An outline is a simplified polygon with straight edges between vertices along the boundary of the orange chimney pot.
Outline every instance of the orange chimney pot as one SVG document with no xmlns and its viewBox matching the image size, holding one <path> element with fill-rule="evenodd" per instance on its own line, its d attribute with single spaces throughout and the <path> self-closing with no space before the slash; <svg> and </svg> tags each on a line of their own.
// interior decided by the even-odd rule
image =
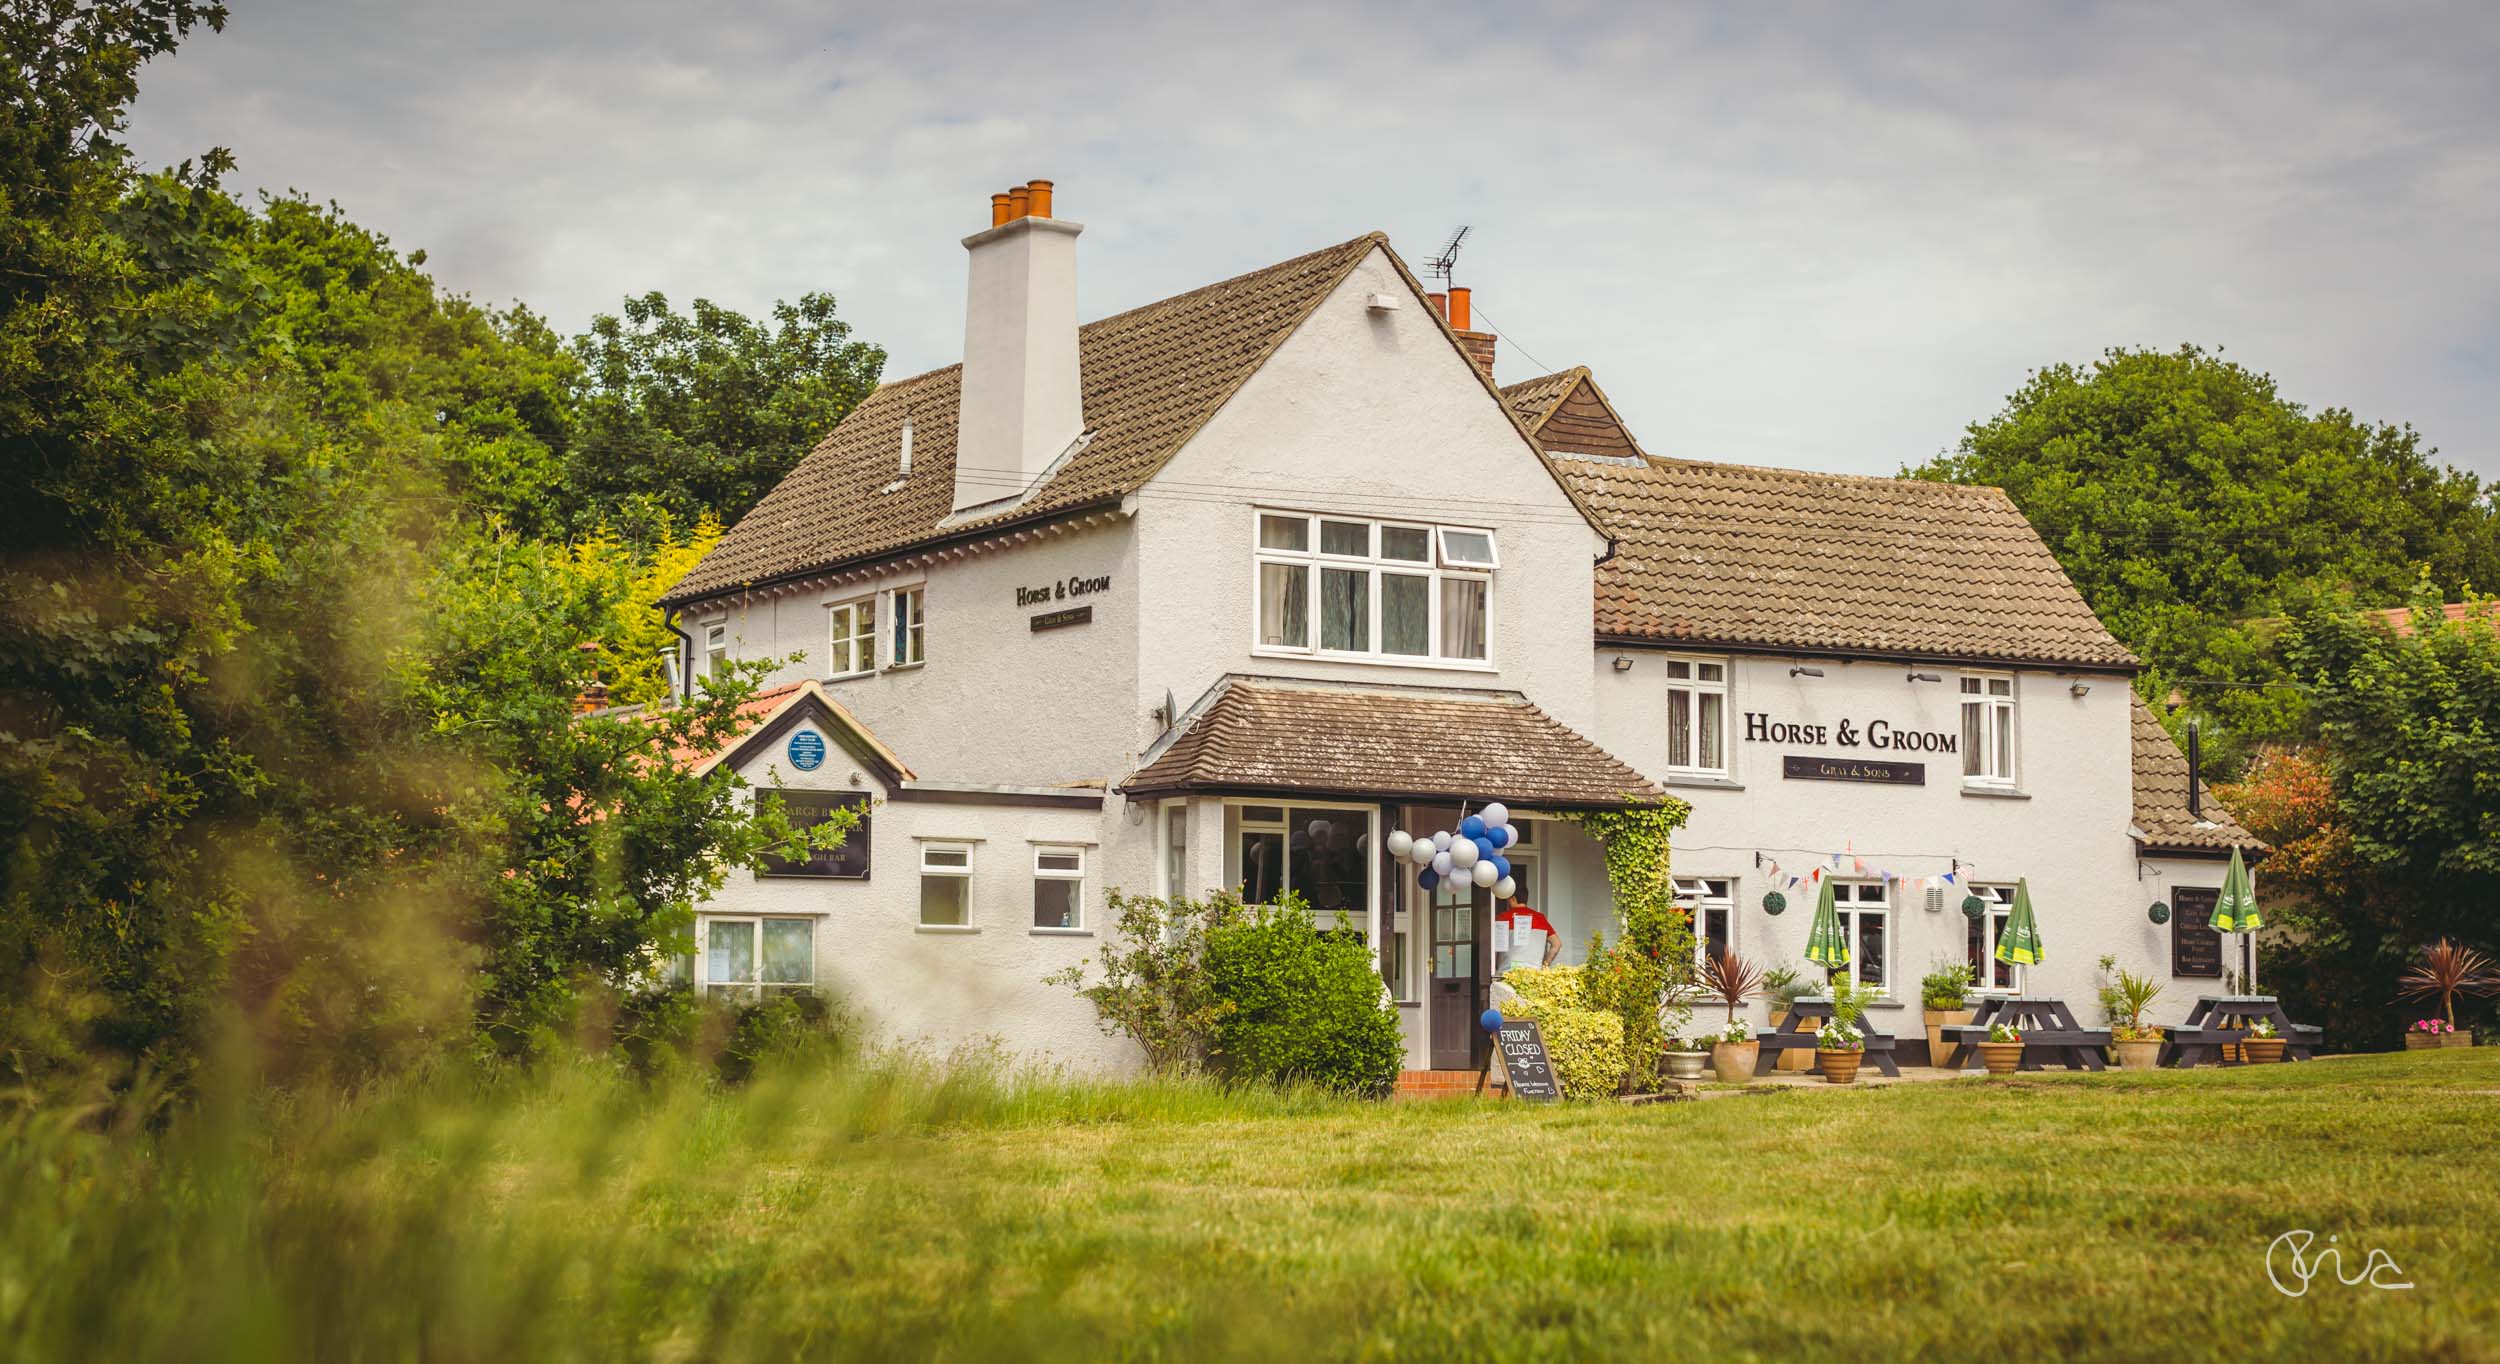
<svg viewBox="0 0 2500 1364">
<path fill-rule="evenodd" d="M 1448 298 L 1446 294 L 1438 292 L 1428 292 L 1425 296 L 1437 315 L 1446 320 L 1448 314 Z"/>
<path fill-rule="evenodd" d="M 1010 200 L 1010 220 L 1020 219 L 1031 215 L 1029 186 L 1018 186 L 1010 189 L 1008 196 Z"/>
<path fill-rule="evenodd" d="M 1004 192 L 991 195 L 992 227 L 1002 226 L 1010 220 L 1011 204 L 1009 196 Z"/>
<path fill-rule="evenodd" d="M 1054 183 L 1046 179 L 1035 179 L 1028 183 L 1030 212 L 1033 216 L 1047 218 L 1052 216 L 1052 208 Z"/>
<path fill-rule="evenodd" d="M 1453 287 L 1448 293 L 1448 316 L 1453 329 L 1460 331 L 1472 330 L 1471 315 L 1471 289 L 1467 287 Z"/>
</svg>

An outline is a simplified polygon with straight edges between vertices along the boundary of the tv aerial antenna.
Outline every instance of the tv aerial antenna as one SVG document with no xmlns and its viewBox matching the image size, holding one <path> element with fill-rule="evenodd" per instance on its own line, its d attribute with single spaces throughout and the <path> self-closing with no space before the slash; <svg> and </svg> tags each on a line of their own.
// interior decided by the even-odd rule
<svg viewBox="0 0 2500 1364">
<path fill-rule="evenodd" d="M 1453 234 L 1440 252 L 1427 263 L 1426 274 L 1446 285 L 1450 282 L 1461 246 L 1471 230 L 1471 226 L 1461 225 Z"/>
</svg>

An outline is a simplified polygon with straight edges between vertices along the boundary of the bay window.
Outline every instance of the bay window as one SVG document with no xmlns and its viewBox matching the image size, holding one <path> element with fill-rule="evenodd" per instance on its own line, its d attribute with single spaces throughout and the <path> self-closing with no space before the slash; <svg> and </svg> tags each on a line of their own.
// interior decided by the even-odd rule
<svg viewBox="0 0 2500 1364">
<path fill-rule="evenodd" d="M 1723 661 L 1692 658 L 1665 659 L 1667 715 L 1667 767 L 1670 772 L 1723 778 L 1728 773 L 1726 727 L 1728 699 L 1726 665 Z"/>
<path fill-rule="evenodd" d="M 1961 743 L 1965 783 L 1972 785 L 2013 786 L 2015 779 L 2015 711 L 2014 678 L 2003 674 L 1971 674 L 1960 677 Z"/>
<path fill-rule="evenodd" d="M 1493 531 L 1263 510 L 1256 517 L 1254 640 L 1259 650 L 1390 661 L 1489 662 L 1491 576 L 1498 566 Z"/>
<path fill-rule="evenodd" d="M 1231 806 L 1226 809 L 1228 872 L 1245 902 L 1274 903 L 1296 893 L 1308 904 L 1321 930 L 1341 929 L 1368 938 L 1373 901 L 1372 810 L 1269 804 Z"/>
</svg>

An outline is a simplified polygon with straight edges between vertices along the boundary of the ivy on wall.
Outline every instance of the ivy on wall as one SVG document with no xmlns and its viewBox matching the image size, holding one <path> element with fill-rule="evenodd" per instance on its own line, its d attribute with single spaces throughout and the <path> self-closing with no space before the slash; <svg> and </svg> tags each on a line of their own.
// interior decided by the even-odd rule
<svg viewBox="0 0 2500 1364">
<path fill-rule="evenodd" d="M 1600 843 L 1618 921 L 1618 936 L 1611 948 L 1595 933 L 1581 981 L 1585 998 L 1622 1019 L 1627 1084 L 1636 1091 L 1655 1087 L 1667 1037 L 1684 1026 L 1693 976 L 1694 942 L 1690 920 L 1676 907 L 1670 868 L 1670 841 L 1691 814 L 1688 802 L 1669 797 L 1656 802 L 1569 816 L 1575 825 Z"/>
</svg>

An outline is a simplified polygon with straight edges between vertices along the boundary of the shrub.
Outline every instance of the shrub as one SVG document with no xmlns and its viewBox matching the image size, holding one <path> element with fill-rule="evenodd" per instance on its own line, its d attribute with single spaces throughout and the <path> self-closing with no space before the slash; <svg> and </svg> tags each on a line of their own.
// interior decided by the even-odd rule
<svg viewBox="0 0 2500 1364">
<path fill-rule="evenodd" d="M 1922 1008 L 1932 1011 L 1945 1012 L 1962 1010 L 1968 1006 L 1967 994 L 1975 982 L 1972 969 L 1967 962 L 1940 961 L 1930 969 L 1921 982 Z"/>
<path fill-rule="evenodd" d="M 1213 991 L 1204 962 L 1211 934 L 1242 919 L 1247 910 L 1236 893 L 1221 891 L 1204 901 L 1132 896 L 1115 889 L 1107 897 L 1113 919 L 1112 940 L 1097 956 L 1103 976 L 1090 980 L 1082 962 L 1043 978 L 1046 984 L 1065 984 L 1094 1004 L 1104 1033 L 1128 1036 L 1143 1049 L 1150 1069 L 1161 1075 L 1193 1071 L 1205 1061 L 1215 1025 L 1228 1007 Z"/>
<path fill-rule="evenodd" d="M 1518 999 L 1515 1011 L 1521 1016 L 1540 1016 L 1539 1010 L 1555 1008 L 1584 1009 L 1590 1007 L 1581 990 L 1580 968 L 1567 966 L 1537 968 L 1515 967 L 1503 974 L 1502 981 L 1516 992 Z"/>
<path fill-rule="evenodd" d="M 1208 1061 L 1227 1078 L 1278 1082 L 1305 1082 L 1350 1093 L 1384 1096 L 1394 1085 L 1404 1055 L 1401 1033 L 1371 951 L 1357 935 L 1319 932 L 1301 899 L 1289 896 L 1285 904 L 1261 907 L 1207 932 L 1203 963 L 1208 988 L 1217 1005 L 1208 1044 Z"/>
<path fill-rule="evenodd" d="M 1581 1008 L 1553 1007 L 1527 1016 L 1536 1019 L 1565 1098 L 1584 1100 L 1606 1099 L 1620 1092 L 1626 1080 L 1627 1065 L 1620 1017 L 1610 1012 Z"/>
</svg>

